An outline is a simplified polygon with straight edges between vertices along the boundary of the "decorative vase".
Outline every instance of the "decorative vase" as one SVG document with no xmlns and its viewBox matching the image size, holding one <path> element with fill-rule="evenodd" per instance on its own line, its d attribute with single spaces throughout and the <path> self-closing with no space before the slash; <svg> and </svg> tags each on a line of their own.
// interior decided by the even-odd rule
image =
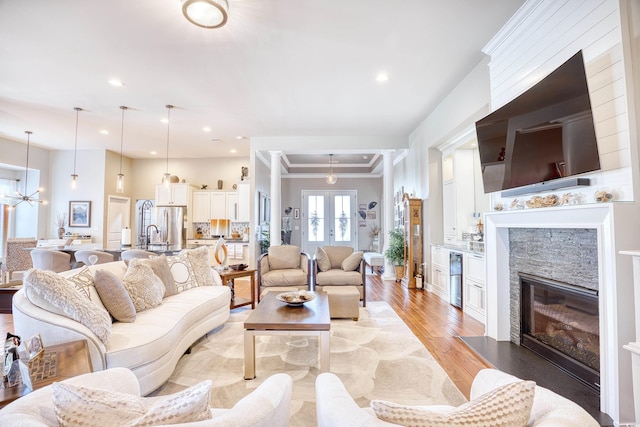
<svg viewBox="0 0 640 427">
<path fill-rule="evenodd" d="M 59 227 L 58 230 L 58 237 L 59 239 L 63 239 L 65 232 L 65 228 L 63 227 Z"/>
</svg>

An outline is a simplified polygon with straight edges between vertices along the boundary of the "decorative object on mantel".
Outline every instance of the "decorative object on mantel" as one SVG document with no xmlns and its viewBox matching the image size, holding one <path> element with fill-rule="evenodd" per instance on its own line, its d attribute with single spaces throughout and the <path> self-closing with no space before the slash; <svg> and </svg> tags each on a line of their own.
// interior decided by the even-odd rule
<svg viewBox="0 0 640 427">
<path fill-rule="evenodd" d="M 496 203 L 494 206 L 494 210 L 498 211 L 502 211 L 504 209 L 504 205 L 501 203 Z"/>
<path fill-rule="evenodd" d="M 67 214 L 65 213 L 57 212 L 56 214 L 56 218 L 54 222 L 54 223 L 58 228 L 57 232 L 58 234 L 58 239 L 62 239 L 64 237 L 65 233 L 65 228 L 64 228 L 67 222 Z"/>
<path fill-rule="evenodd" d="M 202 184 L 200 189 L 202 190 L 206 190 L 208 187 L 208 185 L 206 184 Z"/>
<path fill-rule="evenodd" d="M 594 197 L 595 201 L 600 203 L 612 201 L 613 199 L 613 194 L 603 190 L 604 191 L 597 191 L 594 195 Z"/>
<path fill-rule="evenodd" d="M 217 186 L 218 190 L 222 190 L 223 188 L 223 180 L 218 180 L 217 182 Z"/>
<path fill-rule="evenodd" d="M 524 203 L 520 200 L 517 198 L 516 198 L 511 202 L 510 207 L 511 210 L 524 209 Z"/>
<path fill-rule="evenodd" d="M 526 201 L 526 206 L 530 208 L 535 208 L 550 207 L 558 205 L 559 200 L 557 195 L 553 194 L 544 197 L 538 196 L 533 196 L 530 200 Z"/>
</svg>

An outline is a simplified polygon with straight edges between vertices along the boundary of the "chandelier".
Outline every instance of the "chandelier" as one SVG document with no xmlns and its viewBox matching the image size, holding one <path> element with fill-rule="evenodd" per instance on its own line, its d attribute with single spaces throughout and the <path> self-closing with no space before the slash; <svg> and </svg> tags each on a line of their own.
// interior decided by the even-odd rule
<svg viewBox="0 0 640 427">
<path fill-rule="evenodd" d="M 28 189 L 29 163 L 30 140 L 30 136 L 32 133 L 32 131 L 24 131 L 27 135 L 27 151 L 26 155 L 25 176 L 24 194 L 17 190 L 16 189 L 15 195 L 4 195 L 5 198 L 13 199 L 17 202 L 11 206 L 14 207 L 18 205 L 23 202 L 26 202 L 33 206 L 33 203 L 46 203 L 45 201 L 34 197 L 41 192 L 41 189 L 39 188 L 31 194 L 27 195 Z"/>
<path fill-rule="evenodd" d="M 332 162 L 333 154 L 330 154 L 330 171 L 328 175 L 327 175 L 325 179 L 327 183 L 332 185 L 336 183 L 337 181 L 337 176 L 333 173 L 333 169 Z"/>
<path fill-rule="evenodd" d="M 208 29 L 219 28 L 226 24 L 228 15 L 228 4 L 227 0 L 182 0 L 182 12 L 187 20 L 197 26 Z"/>
</svg>

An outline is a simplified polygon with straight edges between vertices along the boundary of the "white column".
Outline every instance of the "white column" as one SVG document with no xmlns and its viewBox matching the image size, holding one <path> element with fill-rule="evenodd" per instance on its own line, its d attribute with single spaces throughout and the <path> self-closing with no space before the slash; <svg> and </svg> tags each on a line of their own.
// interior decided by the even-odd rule
<svg viewBox="0 0 640 427">
<path fill-rule="evenodd" d="M 383 255 L 388 247 L 389 233 L 394 227 L 394 190 L 393 167 L 393 155 L 395 150 L 382 150 L 383 160 L 383 205 L 382 209 L 384 213 L 384 223 L 380 234 L 383 242 L 382 249 Z M 385 258 L 384 276 L 383 277 L 384 280 L 395 280 L 395 267 Z"/>
<path fill-rule="evenodd" d="M 281 171 L 281 159 L 282 151 L 270 151 L 271 159 L 271 170 L 270 193 L 270 222 L 269 226 L 270 230 L 270 246 L 275 246 L 281 244 Z"/>
</svg>

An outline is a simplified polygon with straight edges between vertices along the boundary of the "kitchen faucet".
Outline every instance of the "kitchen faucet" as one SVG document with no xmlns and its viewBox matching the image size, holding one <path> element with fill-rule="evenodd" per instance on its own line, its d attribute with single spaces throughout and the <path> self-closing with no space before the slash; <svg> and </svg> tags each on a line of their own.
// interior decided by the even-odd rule
<svg viewBox="0 0 640 427">
<path fill-rule="evenodd" d="M 150 227 L 151 228 L 154 228 L 157 234 L 159 231 L 157 225 L 151 224 L 146 227 L 146 245 L 145 249 L 148 249 L 150 245 L 151 241 L 151 236 L 149 232 Z"/>
</svg>

